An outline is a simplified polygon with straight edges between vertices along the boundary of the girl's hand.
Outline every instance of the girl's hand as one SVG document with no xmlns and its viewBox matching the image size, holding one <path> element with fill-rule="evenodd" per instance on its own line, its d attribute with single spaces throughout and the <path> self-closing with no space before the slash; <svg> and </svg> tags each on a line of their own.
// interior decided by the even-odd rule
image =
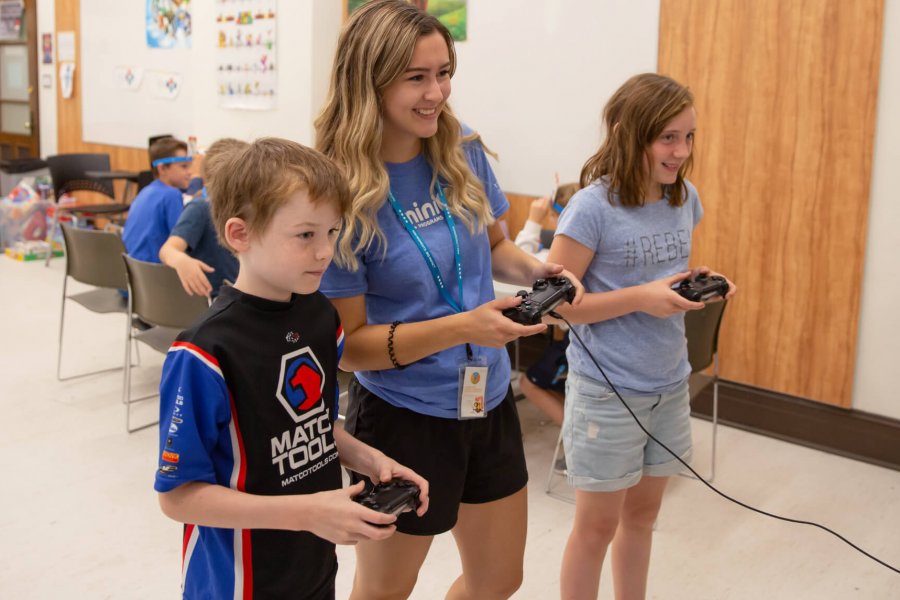
<svg viewBox="0 0 900 600">
<path fill-rule="evenodd" d="M 723 275 L 713 271 L 706 266 L 701 266 L 691 270 L 690 278 L 692 281 L 701 275 L 705 277 L 718 276 L 724 278 L 729 285 L 729 290 L 724 299 L 730 299 L 736 294 L 736 286 L 733 282 Z M 708 301 L 709 302 L 720 301 L 722 297 L 717 297 Z"/>
<path fill-rule="evenodd" d="M 573 285 L 576 291 L 575 297 L 571 303 L 573 306 L 577 306 L 581 301 L 585 292 L 584 287 L 579 278 L 575 277 L 571 272 L 567 270 L 561 265 L 554 263 L 540 263 L 540 266 L 535 269 L 533 276 L 535 280 L 539 279 L 560 276 L 567 278 Z"/>
<path fill-rule="evenodd" d="M 417 485 L 420 491 L 419 496 L 420 505 L 416 512 L 417 515 L 421 517 L 427 511 L 429 503 L 429 485 L 427 481 L 411 469 L 400 464 L 379 451 L 373 458 L 372 473 L 368 476 L 373 483 L 382 483 L 391 481 L 393 479 L 400 479 L 410 481 Z"/>
<path fill-rule="evenodd" d="M 504 347 L 508 343 L 518 338 L 533 335 L 546 330 L 547 326 L 543 323 L 535 325 L 522 325 L 503 315 L 502 310 L 520 305 L 522 297 L 514 296 L 494 300 L 483 304 L 463 314 L 466 319 L 465 339 L 470 343 L 482 346 L 498 348 Z"/>
<path fill-rule="evenodd" d="M 638 286 L 641 292 L 641 300 L 639 310 L 658 318 L 666 318 L 678 313 L 690 310 L 698 310 L 704 307 L 703 302 L 693 302 L 681 296 L 671 287 L 691 276 L 691 272 L 687 271 L 678 274 L 646 283 Z"/>
<path fill-rule="evenodd" d="M 396 520 L 396 516 L 378 512 L 363 506 L 351 499 L 363 492 L 365 487 L 362 481 L 351 487 L 303 496 L 304 502 L 308 501 L 312 504 L 305 504 L 306 508 L 314 517 L 308 520 L 313 524 L 308 530 L 317 536 L 336 544 L 355 544 L 360 541 L 369 540 L 381 540 L 390 537 L 397 528 L 393 524 Z"/>
</svg>

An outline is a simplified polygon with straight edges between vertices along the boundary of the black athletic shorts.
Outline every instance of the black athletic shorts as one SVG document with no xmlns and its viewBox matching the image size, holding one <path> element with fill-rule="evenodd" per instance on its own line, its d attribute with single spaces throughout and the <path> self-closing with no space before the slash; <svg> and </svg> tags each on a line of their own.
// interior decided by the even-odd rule
<svg viewBox="0 0 900 600">
<path fill-rule="evenodd" d="M 400 515 L 396 523 L 399 532 L 415 535 L 436 535 L 450 530 L 456 525 L 459 503 L 475 504 L 491 502 L 510 496 L 523 488 L 528 480 L 519 419 L 511 388 L 502 402 L 483 419 L 459 420 L 429 416 L 393 406 L 367 390 L 354 377 L 349 386 L 349 401 L 345 429 L 356 438 L 380 450 L 393 459 L 415 471 L 429 482 L 429 509 L 421 518 L 411 511 Z M 352 473 L 354 483 L 364 478 Z"/>
</svg>

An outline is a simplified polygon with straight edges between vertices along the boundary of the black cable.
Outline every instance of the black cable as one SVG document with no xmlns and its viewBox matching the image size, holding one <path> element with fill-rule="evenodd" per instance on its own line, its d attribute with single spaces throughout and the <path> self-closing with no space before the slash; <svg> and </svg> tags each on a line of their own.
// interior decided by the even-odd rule
<svg viewBox="0 0 900 600">
<path fill-rule="evenodd" d="M 724 498 L 747 509 L 772 518 L 788 522 L 813 526 L 828 532 L 868 558 L 899 574 L 900 570 L 864 550 L 836 532 L 818 523 L 785 517 L 764 511 L 731 497 L 718 489 L 702 477 L 689 465 L 664 444 L 657 439 L 646 429 L 609 379 L 598 362 L 582 340 L 573 326 L 563 317 L 554 311 L 550 311 L 549 316 L 566 322 L 570 330 L 584 349 L 604 378 L 606 382 L 628 411 L 643 432 L 651 439 L 662 447 L 690 471 L 695 477 L 709 488 Z"/>
</svg>

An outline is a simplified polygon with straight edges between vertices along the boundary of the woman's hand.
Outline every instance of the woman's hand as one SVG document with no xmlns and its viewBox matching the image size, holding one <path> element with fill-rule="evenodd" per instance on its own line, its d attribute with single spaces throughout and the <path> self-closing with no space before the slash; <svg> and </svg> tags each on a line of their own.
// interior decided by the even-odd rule
<svg viewBox="0 0 900 600">
<path fill-rule="evenodd" d="M 535 325 L 522 325 L 503 315 L 502 310 L 517 306 L 522 302 L 522 298 L 517 296 L 492 300 L 460 315 L 466 318 L 465 333 L 465 339 L 470 343 L 481 346 L 499 348 L 518 338 L 530 336 L 546 330 L 546 325 L 542 323 Z"/>
</svg>

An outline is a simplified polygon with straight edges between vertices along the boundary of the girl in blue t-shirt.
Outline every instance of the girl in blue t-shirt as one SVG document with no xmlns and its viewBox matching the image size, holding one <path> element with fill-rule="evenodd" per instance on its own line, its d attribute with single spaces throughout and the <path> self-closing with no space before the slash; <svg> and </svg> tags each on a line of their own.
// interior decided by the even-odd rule
<svg viewBox="0 0 900 600">
<path fill-rule="evenodd" d="M 341 165 L 349 177 L 353 201 L 332 267 L 326 272 L 321 288 L 339 310 L 346 338 L 341 368 L 357 372 L 350 389 L 347 431 L 414 469 L 429 481 L 429 511 L 420 518 L 410 513 L 398 517 L 398 534 L 383 543 L 359 543 L 353 597 L 408 597 L 435 534 L 453 530 L 464 572 L 448 592 L 451 597 L 496 598 L 510 596 L 521 583 L 526 526 L 526 473 L 520 427 L 510 388 L 510 365 L 505 343 L 546 329 L 544 325 L 522 326 L 503 316 L 501 310 L 518 305 L 519 298 L 494 299 L 493 279 L 530 287 L 535 279 L 566 272 L 558 265 L 542 263 L 505 239 L 497 219 L 509 208 L 475 134 L 461 126 L 447 103 L 457 59 L 449 31 L 435 18 L 403 0 L 368 2 L 354 13 L 340 35 L 329 97 L 316 123 L 317 148 Z"/>
<path fill-rule="evenodd" d="M 692 231 L 704 213 L 695 188 L 684 177 L 691 167 L 696 116 L 690 91 L 672 79 L 655 74 L 642 74 L 631 78 L 609 99 L 603 114 L 607 136 L 600 148 L 586 163 L 581 174 L 582 189 L 571 200 L 560 218 L 548 260 L 559 262 L 582 279 L 588 292 L 580 306 L 559 308 L 647 430 L 686 461 L 691 456 L 690 411 L 687 381 L 690 372 L 684 330 L 684 311 L 702 309 L 704 304 L 687 300 L 671 289 L 678 282 L 710 271 L 705 267 L 691 270 L 688 266 Z M 603 560 L 612 541 L 613 577 L 616 597 L 641 598 L 645 596 L 652 532 L 668 477 L 682 470 L 679 462 L 644 434 L 600 374 L 584 347 L 573 337 L 567 351 L 569 363 L 563 432 L 568 480 L 576 489 L 576 516 L 563 558 L 561 582 L 562 598 L 596 598 Z M 736 292 L 731 282 L 727 298 Z"/>
</svg>

